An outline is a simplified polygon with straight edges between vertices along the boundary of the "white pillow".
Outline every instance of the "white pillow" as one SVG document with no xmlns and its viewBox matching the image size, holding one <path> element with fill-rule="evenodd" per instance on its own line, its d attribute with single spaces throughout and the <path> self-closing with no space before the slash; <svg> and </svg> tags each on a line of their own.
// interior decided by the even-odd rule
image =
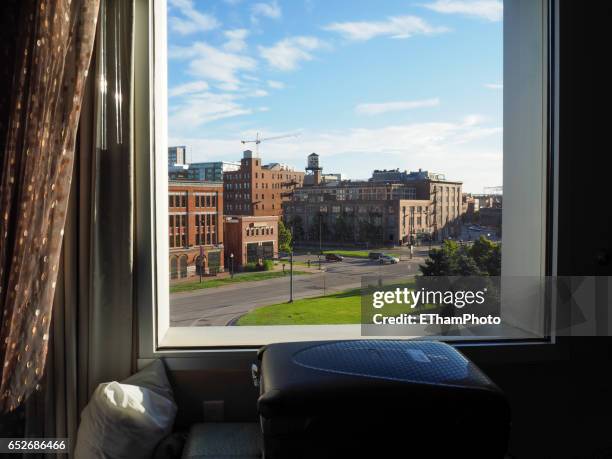
<svg viewBox="0 0 612 459">
<path fill-rule="evenodd" d="M 162 362 L 154 361 L 153 363 L 121 383 L 115 381 L 99 385 L 82 413 L 74 456 L 78 459 L 105 459 L 126 458 L 135 459 L 152 457 L 156 445 L 171 432 L 177 410 Z"/>
</svg>

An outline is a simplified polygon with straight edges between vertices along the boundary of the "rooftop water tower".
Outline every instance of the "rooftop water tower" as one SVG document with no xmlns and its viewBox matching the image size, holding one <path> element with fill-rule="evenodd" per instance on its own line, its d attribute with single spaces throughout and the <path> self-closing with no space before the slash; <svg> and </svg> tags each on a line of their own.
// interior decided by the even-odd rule
<svg viewBox="0 0 612 459">
<path fill-rule="evenodd" d="M 319 155 L 313 152 L 307 158 L 307 164 L 306 171 L 310 174 L 314 175 L 313 185 L 319 185 L 321 182 L 322 169 L 319 164 Z"/>
</svg>

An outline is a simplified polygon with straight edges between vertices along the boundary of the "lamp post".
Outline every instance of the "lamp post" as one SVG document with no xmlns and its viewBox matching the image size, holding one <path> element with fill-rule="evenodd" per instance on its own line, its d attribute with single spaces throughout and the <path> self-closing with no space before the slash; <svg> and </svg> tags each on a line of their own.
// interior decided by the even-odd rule
<svg viewBox="0 0 612 459">
<path fill-rule="evenodd" d="M 293 245 L 294 229 L 294 225 L 292 221 L 291 231 L 291 235 L 290 256 L 290 290 L 289 295 L 290 293 L 289 301 L 287 302 L 292 303 L 293 301 L 293 260 L 294 252 Z"/>
<path fill-rule="evenodd" d="M 230 269 L 231 277 L 233 280 L 234 274 L 234 255 L 232 252 L 230 255 Z"/>
<path fill-rule="evenodd" d="M 319 253 L 322 254 L 322 215 L 323 214 L 319 213 Z"/>
<path fill-rule="evenodd" d="M 291 248 L 290 257 L 290 294 L 289 303 L 293 303 L 293 248 Z"/>
</svg>

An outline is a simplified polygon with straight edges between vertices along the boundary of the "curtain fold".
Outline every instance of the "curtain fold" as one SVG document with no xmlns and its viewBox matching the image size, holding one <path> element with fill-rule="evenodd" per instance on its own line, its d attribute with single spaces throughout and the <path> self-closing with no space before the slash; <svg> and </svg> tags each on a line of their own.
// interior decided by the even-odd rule
<svg viewBox="0 0 612 459">
<path fill-rule="evenodd" d="M 122 379 L 130 375 L 133 369 L 133 218 L 133 154 L 131 142 L 131 59 L 133 0 L 101 0 L 94 54 L 86 86 L 79 126 L 71 193 L 67 214 L 62 255 L 58 276 L 47 365 L 40 391 L 28 401 L 26 413 L 26 436 L 31 437 L 69 437 L 75 446 L 80 414 L 98 384 L 105 381 Z"/>
<path fill-rule="evenodd" d="M 3 365 L 0 383 L 0 411 L 13 411 L 30 394 L 39 387 L 49 346 L 48 339 L 73 168 L 75 142 L 83 92 L 94 41 L 99 0 L 24 0 L 21 4 L 20 29 L 15 52 L 16 58 L 0 186 L 0 306 L 2 322 L 0 330 L 0 361 Z"/>
</svg>

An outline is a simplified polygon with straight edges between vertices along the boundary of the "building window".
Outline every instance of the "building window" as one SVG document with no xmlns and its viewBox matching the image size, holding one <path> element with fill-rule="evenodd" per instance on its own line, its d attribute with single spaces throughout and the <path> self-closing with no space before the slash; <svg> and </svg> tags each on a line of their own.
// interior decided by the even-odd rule
<svg viewBox="0 0 612 459">
<path fill-rule="evenodd" d="M 182 255 L 180 258 L 180 277 L 182 278 L 186 278 L 188 273 L 187 270 L 188 261 L 187 260 L 187 255 Z"/>
</svg>

